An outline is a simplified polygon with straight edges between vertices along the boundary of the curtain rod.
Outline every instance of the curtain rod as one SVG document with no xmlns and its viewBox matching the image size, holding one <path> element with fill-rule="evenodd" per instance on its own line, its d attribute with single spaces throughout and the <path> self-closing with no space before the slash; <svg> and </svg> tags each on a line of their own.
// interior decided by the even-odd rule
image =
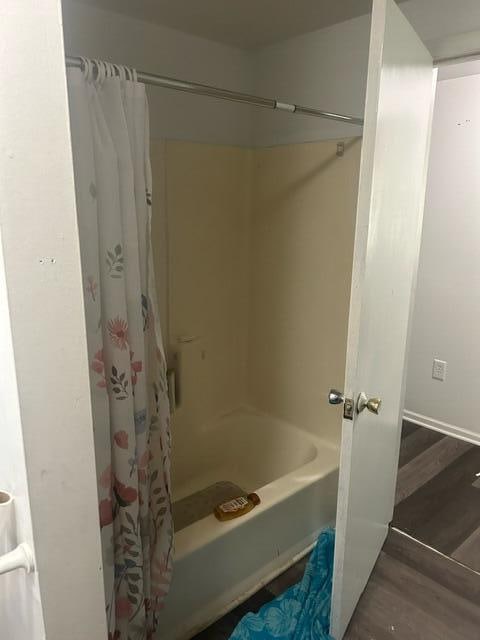
<svg viewBox="0 0 480 640">
<path fill-rule="evenodd" d="M 175 79 L 141 71 L 137 71 L 138 80 L 149 85 L 217 98 L 247 104 L 279 111 L 284 111 L 298 114 L 323 118 L 348 124 L 363 125 L 363 119 L 356 117 L 325 111 L 319 109 L 281 102 L 274 99 L 265 98 L 203 84 Z M 66 63 L 68 67 L 84 68 L 81 57 L 66 56 Z"/>
</svg>

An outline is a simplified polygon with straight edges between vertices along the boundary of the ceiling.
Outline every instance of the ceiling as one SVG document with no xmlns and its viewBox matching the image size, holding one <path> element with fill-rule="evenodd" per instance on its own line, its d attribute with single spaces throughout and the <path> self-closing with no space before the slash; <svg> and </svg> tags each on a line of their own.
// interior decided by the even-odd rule
<svg viewBox="0 0 480 640">
<path fill-rule="evenodd" d="M 241 0 L 153 0 L 78 0 L 84 3 L 108 10 L 126 14 L 132 17 L 155 22 L 209 39 L 248 49 L 252 49 L 341 22 L 371 12 L 371 0 Z"/>
<path fill-rule="evenodd" d="M 123 14 L 127 16 L 160 24 L 205 38 L 245 49 L 255 49 L 305 33 L 326 27 L 370 12 L 373 0 L 72 0 L 80 3 Z M 396 0 L 419 35 L 427 44 L 452 35 L 480 30 L 480 0 Z"/>
</svg>

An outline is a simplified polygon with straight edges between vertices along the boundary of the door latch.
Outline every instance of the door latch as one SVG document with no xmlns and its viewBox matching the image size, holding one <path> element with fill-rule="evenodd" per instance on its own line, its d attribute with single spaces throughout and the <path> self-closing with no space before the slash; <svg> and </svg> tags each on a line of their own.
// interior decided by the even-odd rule
<svg viewBox="0 0 480 640">
<path fill-rule="evenodd" d="M 335 389 L 331 389 L 328 398 L 329 404 L 336 405 L 343 404 L 343 415 L 344 419 L 353 420 L 354 414 L 354 405 L 353 398 L 348 398 L 341 392 Z"/>
</svg>

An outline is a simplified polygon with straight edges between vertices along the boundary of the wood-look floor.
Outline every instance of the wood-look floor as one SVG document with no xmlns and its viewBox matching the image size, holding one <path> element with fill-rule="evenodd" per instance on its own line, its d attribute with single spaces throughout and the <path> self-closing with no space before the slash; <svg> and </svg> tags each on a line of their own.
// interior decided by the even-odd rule
<svg viewBox="0 0 480 640">
<path fill-rule="evenodd" d="M 480 448 L 404 422 L 400 456 L 396 503 L 393 525 L 343 640 L 480 640 L 480 479 L 476 475 L 480 470 Z M 258 592 L 248 600 L 197 636 L 196 640 L 226 640 L 242 616 L 251 611 L 256 612 L 262 605 L 300 580 L 306 563 L 305 558 Z"/>
<path fill-rule="evenodd" d="M 393 526 L 443 553 L 452 557 L 480 572 L 480 476 L 480 447 L 406 422 L 403 429 L 397 485 L 397 499 L 393 519 Z"/>
<path fill-rule="evenodd" d="M 392 528 L 364 592 L 359 602 L 346 634 L 343 640 L 442 640 L 480 640 L 480 574 L 458 563 Z"/>
</svg>

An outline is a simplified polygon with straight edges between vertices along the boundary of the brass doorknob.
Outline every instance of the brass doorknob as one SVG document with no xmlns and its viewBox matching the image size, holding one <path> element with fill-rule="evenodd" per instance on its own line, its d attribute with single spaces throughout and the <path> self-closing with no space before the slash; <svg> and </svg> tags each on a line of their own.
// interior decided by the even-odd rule
<svg viewBox="0 0 480 640">
<path fill-rule="evenodd" d="M 381 405 L 381 399 L 377 398 L 368 398 L 364 392 L 361 392 L 358 397 L 357 404 L 357 413 L 361 413 L 365 408 L 372 413 L 378 415 Z"/>
</svg>

